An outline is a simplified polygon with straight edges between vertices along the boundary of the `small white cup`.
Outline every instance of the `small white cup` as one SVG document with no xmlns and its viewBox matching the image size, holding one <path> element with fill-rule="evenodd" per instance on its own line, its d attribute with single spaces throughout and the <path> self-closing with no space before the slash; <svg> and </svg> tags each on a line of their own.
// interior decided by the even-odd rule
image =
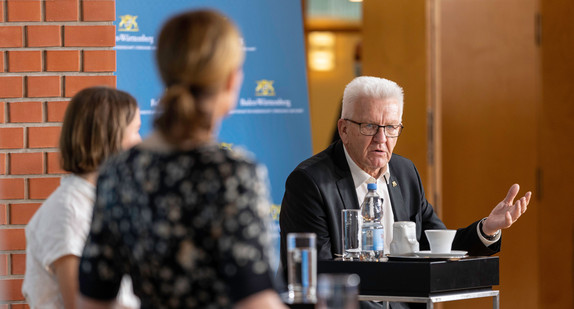
<svg viewBox="0 0 574 309">
<path fill-rule="evenodd" d="M 453 240 L 457 230 L 442 230 L 426 230 L 425 233 L 429 242 L 432 253 L 450 253 L 452 245 Z"/>
</svg>

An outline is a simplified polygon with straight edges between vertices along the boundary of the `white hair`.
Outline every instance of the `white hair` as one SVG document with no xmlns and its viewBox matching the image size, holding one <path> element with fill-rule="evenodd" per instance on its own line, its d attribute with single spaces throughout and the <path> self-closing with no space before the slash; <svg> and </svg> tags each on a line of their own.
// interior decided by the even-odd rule
<svg viewBox="0 0 574 309">
<path fill-rule="evenodd" d="M 361 76 L 352 80 L 345 88 L 343 98 L 341 118 L 352 118 L 352 113 L 355 109 L 355 104 L 366 98 L 373 99 L 387 99 L 391 98 L 395 99 L 399 102 L 401 118 L 402 118 L 403 108 L 403 97 L 404 99 L 403 89 L 394 82 L 393 81 L 382 78 L 367 76 Z"/>
</svg>

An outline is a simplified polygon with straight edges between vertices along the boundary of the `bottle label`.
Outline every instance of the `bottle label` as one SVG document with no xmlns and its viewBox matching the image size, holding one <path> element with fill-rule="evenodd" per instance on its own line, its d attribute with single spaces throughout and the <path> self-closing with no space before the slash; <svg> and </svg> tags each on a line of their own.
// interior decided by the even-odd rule
<svg viewBox="0 0 574 309">
<path fill-rule="evenodd" d="M 372 230 L 368 229 L 363 229 L 362 234 L 362 250 L 365 251 L 369 251 L 373 250 L 372 237 Z"/>
<path fill-rule="evenodd" d="M 364 229 L 362 232 L 362 251 L 383 251 L 384 247 L 384 236 L 383 238 L 384 233 L 382 228 L 378 229 Z"/>
<path fill-rule="evenodd" d="M 375 251 L 383 251 L 384 249 L 384 235 L 382 227 L 381 229 L 374 229 L 373 232 L 373 246 Z"/>
</svg>

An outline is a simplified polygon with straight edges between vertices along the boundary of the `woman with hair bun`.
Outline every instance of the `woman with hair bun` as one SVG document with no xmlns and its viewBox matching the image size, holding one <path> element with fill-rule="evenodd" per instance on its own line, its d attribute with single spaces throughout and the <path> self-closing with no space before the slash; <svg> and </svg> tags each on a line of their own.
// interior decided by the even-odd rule
<svg viewBox="0 0 574 309">
<path fill-rule="evenodd" d="M 274 288 L 274 272 L 270 266 L 271 243 L 267 228 L 269 217 L 269 205 L 265 170 L 247 157 L 219 146 L 214 136 L 222 119 L 235 106 L 243 77 L 242 68 L 244 53 L 238 30 L 228 18 L 213 10 L 196 10 L 177 15 L 166 22 L 160 32 L 156 53 L 158 68 L 166 89 L 160 102 L 153 133 L 138 146 L 108 161 L 100 173 L 92 227 L 80 265 L 80 303 L 85 308 L 111 308 L 123 274 L 129 274 L 133 279 L 134 292 L 141 299 L 141 308 L 285 308 Z"/>
</svg>

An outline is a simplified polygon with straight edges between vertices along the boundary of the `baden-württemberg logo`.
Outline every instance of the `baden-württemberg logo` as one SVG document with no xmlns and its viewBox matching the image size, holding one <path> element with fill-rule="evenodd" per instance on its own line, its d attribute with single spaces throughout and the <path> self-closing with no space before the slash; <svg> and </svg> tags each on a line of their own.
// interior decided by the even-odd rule
<svg viewBox="0 0 574 309">
<path fill-rule="evenodd" d="M 136 20 L 138 16 L 131 15 L 127 14 L 128 15 L 124 15 L 120 16 L 121 20 L 118 26 L 118 31 L 136 32 L 140 31 L 137 23 Z"/>
<path fill-rule="evenodd" d="M 260 80 L 256 81 L 257 85 L 255 89 L 255 95 L 258 96 L 275 96 L 275 90 L 273 86 L 274 81 L 272 80 L 268 80 L 262 79 L 264 80 Z"/>
<path fill-rule="evenodd" d="M 293 108 L 291 100 L 276 97 L 276 90 L 274 85 L 275 81 L 266 79 L 255 80 L 256 85 L 254 92 L 256 98 L 240 98 L 239 101 L 238 107 L 231 112 L 233 114 L 296 114 L 303 113 L 303 108 Z"/>
<path fill-rule="evenodd" d="M 116 50 L 155 50 L 154 41 L 154 37 L 141 32 L 136 19 L 139 17 L 131 14 L 119 15 L 120 20 L 117 27 L 118 31 L 116 35 Z M 138 32 L 140 33 L 135 33 L 133 32 Z"/>
</svg>

